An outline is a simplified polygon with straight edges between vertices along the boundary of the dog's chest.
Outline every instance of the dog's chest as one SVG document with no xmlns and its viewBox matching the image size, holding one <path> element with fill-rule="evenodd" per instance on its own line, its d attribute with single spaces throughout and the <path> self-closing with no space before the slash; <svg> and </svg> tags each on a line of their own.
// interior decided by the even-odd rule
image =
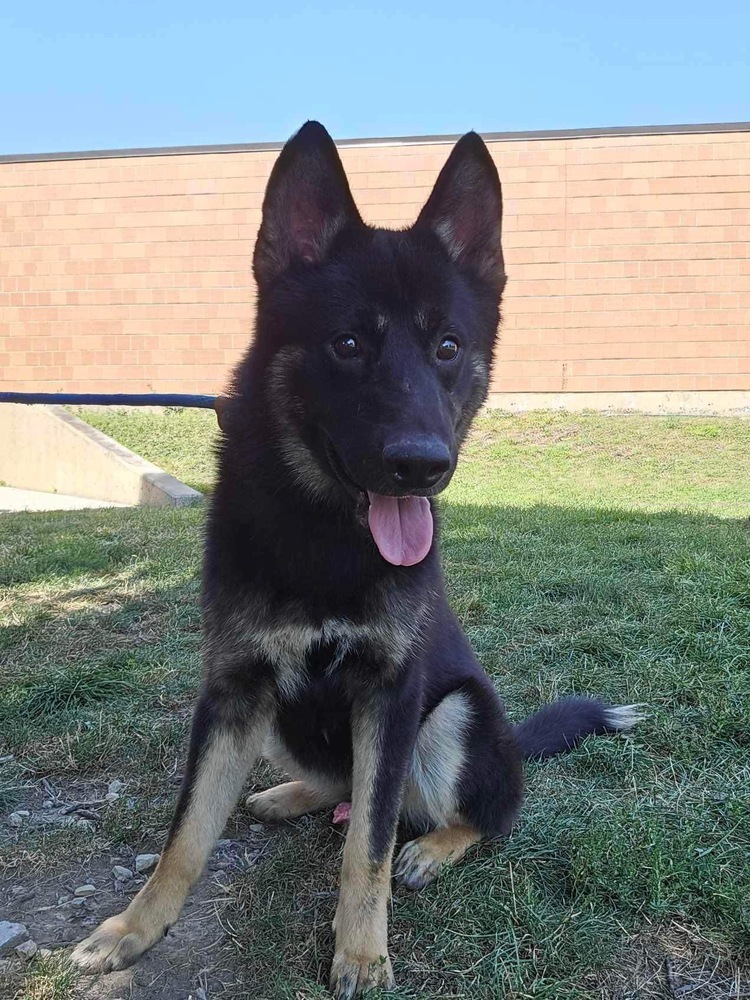
<svg viewBox="0 0 750 1000">
<path fill-rule="evenodd" d="M 368 613 L 356 621 L 349 618 L 333 616 L 314 621 L 298 603 L 272 607 L 259 601 L 236 609 L 230 614 L 209 615 L 206 624 L 206 650 L 209 666 L 236 663 L 238 659 L 254 659 L 270 665 L 281 694 L 292 698 L 313 676 L 333 676 L 355 659 L 371 663 L 374 668 L 388 669 L 398 667 L 406 659 L 416 640 L 424 613 L 411 609 L 406 600 L 396 607 L 387 601 L 372 603 Z"/>
<path fill-rule="evenodd" d="M 400 624 L 377 619 L 364 623 L 354 623 L 345 619 L 327 619 L 318 626 L 311 624 L 301 625 L 292 621 L 259 631 L 255 639 L 268 662 L 272 665 L 277 685 L 284 696 L 288 698 L 297 694 L 307 683 L 323 676 L 333 678 L 353 660 L 362 661 L 366 660 L 384 667 L 400 663 L 406 654 L 409 639 Z"/>
</svg>

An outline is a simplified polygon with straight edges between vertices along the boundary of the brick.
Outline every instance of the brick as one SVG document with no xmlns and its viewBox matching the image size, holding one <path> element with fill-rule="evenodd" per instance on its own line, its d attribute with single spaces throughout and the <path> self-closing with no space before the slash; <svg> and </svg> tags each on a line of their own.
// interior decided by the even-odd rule
<svg viewBox="0 0 750 1000">
<path fill-rule="evenodd" d="M 493 389 L 503 391 L 560 391 L 565 363 L 567 390 L 749 388 L 750 240 L 750 141 L 746 132 L 698 136 L 640 136 L 491 143 L 491 151 L 503 178 L 506 215 L 506 256 L 510 278 L 504 310 L 505 324 Z M 245 153 L 0 165 L 0 212 L 7 249 L 0 264 L 0 339 L 5 379 L 31 387 L 64 379 L 68 388 L 209 390 L 220 388 L 250 336 L 255 295 L 249 270 L 263 190 L 275 153 Z M 377 224 L 407 225 L 414 219 L 449 151 L 445 144 L 346 148 L 342 154 L 365 217 Z"/>
</svg>

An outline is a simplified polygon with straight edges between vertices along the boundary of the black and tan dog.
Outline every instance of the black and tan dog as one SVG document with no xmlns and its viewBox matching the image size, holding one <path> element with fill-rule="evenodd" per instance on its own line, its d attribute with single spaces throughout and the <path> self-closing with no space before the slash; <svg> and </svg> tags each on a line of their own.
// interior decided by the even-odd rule
<svg viewBox="0 0 750 1000">
<path fill-rule="evenodd" d="M 73 954 L 84 969 L 106 971 L 125 967 L 161 939 L 178 916 L 261 751 L 295 780 L 248 798 L 249 810 L 264 821 L 289 819 L 351 798 L 351 817 L 344 850 L 331 983 L 339 999 L 393 981 L 386 939 L 391 862 L 399 817 L 420 836 L 405 845 L 396 860 L 395 878 L 410 888 L 422 888 L 477 841 L 509 833 L 522 800 L 522 758 L 564 751 L 588 734 L 628 728 L 635 713 L 581 697 L 558 702 L 513 728 L 446 600 L 431 499 L 449 483 L 469 424 L 486 396 L 505 276 L 501 243 L 501 190 L 495 167 L 481 138 L 470 132 L 456 144 L 414 226 L 399 232 L 368 227 L 359 216 L 334 144 L 320 124 L 310 122 L 284 147 L 269 179 L 254 260 L 258 291 L 257 332 L 252 346 L 236 372 L 230 398 L 221 415 L 220 474 L 209 517 L 204 574 L 205 674 L 193 724 L 187 771 L 168 842 L 154 876 L 123 913 L 104 922 Z"/>
</svg>

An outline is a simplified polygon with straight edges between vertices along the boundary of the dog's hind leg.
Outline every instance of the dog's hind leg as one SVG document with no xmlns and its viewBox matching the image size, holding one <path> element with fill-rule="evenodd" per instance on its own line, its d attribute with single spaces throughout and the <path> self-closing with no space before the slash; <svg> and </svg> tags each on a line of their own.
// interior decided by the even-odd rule
<svg viewBox="0 0 750 1000">
<path fill-rule="evenodd" d="M 495 693 L 484 684 L 468 684 L 444 697 L 421 724 L 405 790 L 403 814 L 407 824 L 433 830 L 405 844 L 395 862 L 396 879 L 410 889 L 421 889 L 434 880 L 444 865 L 457 863 L 471 846 L 483 839 L 509 832 L 521 801 L 522 769 L 520 752 Z"/>
<path fill-rule="evenodd" d="M 263 822 L 279 822 L 300 817 L 305 814 L 334 806 L 350 793 L 346 786 L 335 787 L 331 785 L 316 785 L 303 781 L 291 781 L 249 796 L 246 801 L 246 806 L 252 815 Z"/>
<path fill-rule="evenodd" d="M 202 694 L 194 716 L 186 775 L 165 849 L 152 877 L 123 913 L 105 920 L 91 936 L 76 947 L 71 958 L 79 967 L 92 972 L 108 972 L 127 967 L 162 938 L 179 916 L 189 891 L 200 876 L 206 861 L 239 795 L 250 767 L 259 753 L 270 718 L 271 700 L 267 686 L 259 682 L 251 692 L 247 683 L 241 693 L 233 689 L 230 699 L 207 688 Z"/>
<path fill-rule="evenodd" d="M 263 749 L 263 756 L 277 769 L 294 779 L 260 792 L 249 795 L 245 801 L 245 806 L 253 816 L 264 822 L 274 823 L 292 819 L 336 805 L 343 799 L 349 798 L 351 793 L 351 782 L 318 772 L 300 764 L 285 744 L 275 724 L 268 733 Z"/>
</svg>

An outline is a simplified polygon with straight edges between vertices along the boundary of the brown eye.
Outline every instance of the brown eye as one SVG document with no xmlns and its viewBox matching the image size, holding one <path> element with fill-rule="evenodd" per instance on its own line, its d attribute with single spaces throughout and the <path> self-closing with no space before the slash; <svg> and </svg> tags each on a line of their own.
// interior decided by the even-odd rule
<svg viewBox="0 0 750 1000">
<path fill-rule="evenodd" d="M 357 340 L 352 336 L 346 334 L 335 339 L 332 344 L 333 351 L 340 359 L 348 359 L 356 357 L 359 353 L 359 346 Z"/>
<path fill-rule="evenodd" d="M 457 357 L 459 350 L 459 342 L 453 337 L 445 337 L 441 342 L 436 351 L 437 358 L 442 361 L 452 361 Z"/>
</svg>

